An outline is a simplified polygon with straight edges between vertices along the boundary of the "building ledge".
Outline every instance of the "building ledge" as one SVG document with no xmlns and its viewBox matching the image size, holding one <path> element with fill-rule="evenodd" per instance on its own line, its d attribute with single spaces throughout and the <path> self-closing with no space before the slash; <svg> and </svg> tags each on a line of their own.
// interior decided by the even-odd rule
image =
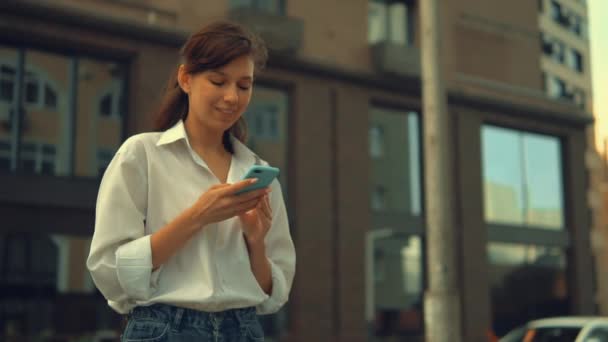
<svg viewBox="0 0 608 342">
<path fill-rule="evenodd" d="M 303 21 L 299 19 L 248 8 L 236 8 L 229 11 L 228 15 L 229 19 L 239 22 L 249 27 L 260 35 L 264 40 L 270 50 L 282 54 L 296 54 L 301 47 L 304 27 Z"/>
<path fill-rule="evenodd" d="M 407 76 L 414 76 L 419 77 L 421 72 L 420 57 L 420 50 L 413 46 L 402 45 L 389 42 L 379 42 L 371 46 L 372 61 L 375 69 L 380 73 L 395 74 Z"/>
</svg>

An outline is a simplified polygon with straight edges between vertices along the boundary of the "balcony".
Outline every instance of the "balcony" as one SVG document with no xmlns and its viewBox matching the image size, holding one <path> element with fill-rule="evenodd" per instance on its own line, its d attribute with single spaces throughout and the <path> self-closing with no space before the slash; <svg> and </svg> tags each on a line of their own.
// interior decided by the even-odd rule
<svg viewBox="0 0 608 342">
<path fill-rule="evenodd" d="M 381 73 L 396 74 L 403 76 L 412 76 L 419 77 L 421 72 L 420 69 L 420 50 L 414 46 L 411 46 L 384 41 L 376 43 L 371 46 L 372 62 L 375 70 Z"/>
<path fill-rule="evenodd" d="M 283 54 L 292 55 L 297 53 L 301 46 L 303 33 L 303 24 L 302 20 L 247 7 L 242 7 L 229 10 L 228 17 L 249 27 L 259 34 L 264 40 L 271 51 Z"/>
</svg>

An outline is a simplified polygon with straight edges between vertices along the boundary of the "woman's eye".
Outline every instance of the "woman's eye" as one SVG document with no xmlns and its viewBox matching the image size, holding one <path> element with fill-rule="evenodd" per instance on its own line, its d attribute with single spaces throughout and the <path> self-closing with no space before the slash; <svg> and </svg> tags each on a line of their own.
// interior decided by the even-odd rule
<svg viewBox="0 0 608 342">
<path fill-rule="evenodd" d="M 251 86 L 249 85 L 239 85 L 238 87 L 242 90 L 249 90 Z"/>
<path fill-rule="evenodd" d="M 214 85 L 219 86 L 221 86 L 225 83 L 221 81 L 217 81 L 211 80 L 209 81 Z"/>
</svg>

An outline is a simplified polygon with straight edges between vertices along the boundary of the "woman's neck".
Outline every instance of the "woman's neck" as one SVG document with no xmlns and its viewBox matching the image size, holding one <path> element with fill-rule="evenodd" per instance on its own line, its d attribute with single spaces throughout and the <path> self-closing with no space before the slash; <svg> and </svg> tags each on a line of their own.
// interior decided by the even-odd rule
<svg viewBox="0 0 608 342">
<path fill-rule="evenodd" d="M 184 125 L 189 142 L 192 148 L 200 154 L 214 153 L 226 153 L 225 149 L 223 145 L 223 136 L 224 132 L 215 131 L 196 121 L 193 115 L 188 115 L 184 123 Z"/>
</svg>

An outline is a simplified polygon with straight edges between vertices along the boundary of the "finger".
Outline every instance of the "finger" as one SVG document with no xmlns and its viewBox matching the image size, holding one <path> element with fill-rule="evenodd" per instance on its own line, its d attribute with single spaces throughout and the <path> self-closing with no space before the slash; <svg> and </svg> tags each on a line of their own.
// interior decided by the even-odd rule
<svg viewBox="0 0 608 342">
<path fill-rule="evenodd" d="M 268 196 L 266 195 L 262 201 L 261 200 L 262 204 L 261 208 L 264 215 L 267 219 L 271 220 L 272 218 L 272 211 L 269 204 Z"/>
<path fill-rule="evenodd" d="M 236 194 L 232 196 L 234 203 L 241 203 L 255 198 L 256 199 L 260 199 L 260 198 L 268 193 L 268 188 L 263 188 L 256 190 L 252 191 L 242 194 Z"/>
<path fill-rule="evenodd" d="M 232 210 L 232 216 L 239 215 L 240 215 L 250 210 L 255 209 L 259 202 L 260 201 L 256 198 L 236 205 L 231 208 Z"/>
<path fill-rule="evenodd" d="M 226 195 L 230 195 L 235 193 L 246 188 L 247 187 L 257 182 L 258 178 L 249 178 L 251 179 L 247 179 L 231 184 L 230 184 L 226 187 L 222 189 L 222 193 Z"/>
<path fill-rule="evenodd" d="M 211 186 L 208 190 L 214 190 L 223 188 L 229 185 L 225 183 L 219 183 L 221 184 L 216 184 Z"/>
</svg>

